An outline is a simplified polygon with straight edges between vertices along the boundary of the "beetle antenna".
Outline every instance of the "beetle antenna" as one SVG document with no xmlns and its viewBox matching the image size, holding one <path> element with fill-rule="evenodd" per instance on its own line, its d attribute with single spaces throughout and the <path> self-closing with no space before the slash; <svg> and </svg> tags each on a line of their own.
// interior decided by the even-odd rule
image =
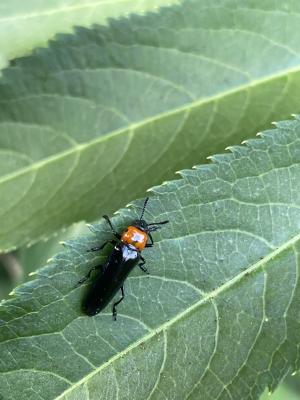
<svg viewBox="0 0 300 400">
<path fill-rule="evenodd" d="M 145 199 L 142 211 L 140 218 L 140 220 L 142 220 L 145 210 L 146 207 L 149 199 L 149 197 L 145 197 L 147 198 Z"/>
</svg>

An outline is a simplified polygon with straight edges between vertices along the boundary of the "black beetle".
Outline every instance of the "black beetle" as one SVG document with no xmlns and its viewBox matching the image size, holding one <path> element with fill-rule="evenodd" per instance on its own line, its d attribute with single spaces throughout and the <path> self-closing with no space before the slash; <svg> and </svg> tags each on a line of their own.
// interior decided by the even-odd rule
<svg viewBox="0 0 300 400">
<path fill-rule="evenodd" d="M 93 267 L 86 276 L 79 281 L 78 285 L 86 281 L 94 270 L 100 269 L 99 273 L 96 277 L 83 303 L 83 310 L 87 315 L 91 316 L 95 315 L 105 308 L 119 290 L 121 290 L 121 298 L 113 304 L 112 313 L 115 320 L 117 313 L 116 307 L 124 298 L 124 282 L 133 268 L 137 265 L 141 268 L 143 272 L 148 273 L 145 266 L 145 261 L 140 252 L 146 247 L 152 247 L 154 243 L 150 232 L 156 231 L 160 226 L 169 222 L 165 221 L 153 223 L 147 223 L 143 218 L 146 206 L 149 199 L 148 196 L 145 200 L 140 218 L 132 223 L 121 235 L 115 230 L 108 216 L 104 215 L 103 217 L 108 223 L 116 239 L 106 241 L 99 247 L 92 248 L 86 251 L 98 251 L 102 249 L 109 243 L 115 245 L 105 264 Z"/>
</svg>

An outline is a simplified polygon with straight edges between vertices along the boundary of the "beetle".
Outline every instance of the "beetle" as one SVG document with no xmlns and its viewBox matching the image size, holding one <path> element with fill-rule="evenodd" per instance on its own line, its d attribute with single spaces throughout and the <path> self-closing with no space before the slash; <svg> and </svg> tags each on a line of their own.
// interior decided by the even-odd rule
<svg viewBox="0 0 300 400">
<path fill-rule="evenodd" d="M 100 270 L 91 286 L 83 303 L 83 312 L 89 316 L 96 315 L 107 306 L 119 290 L 121 291 L 121 298 L 117 301 L 113 303 L 112 311 L 113 319 L 116 320 L 117 312 L 116 306 L 124 299 L 124 283 L 126 279 L 135 266 L 139 266 L 144 273 L 149 273 L 145 265 L 145 260 L 141 253 L 146 247 L 153 247 L 154 243 L 151 233 L 155 231 L 165 224 L 169 222 L 168 220 L 151 223 L 147 223 L 143 218 L 144 214 L 149 198 L 148 196 L 144 202 L 141 215 L 139 219 L 135 221 L 121 234 L 116 231 L 107 215 L 102 216 L 109 225 L 114 235 L 115 239 L 106 241 L 99 247 L 95 247 L 86 251 L 91 252 L 101 251 L 108 243 L 114 246 L 105 264 L 95 266 L 77 283 L 80 285 L 90 278 L 93 271 Z"/>
</svg>

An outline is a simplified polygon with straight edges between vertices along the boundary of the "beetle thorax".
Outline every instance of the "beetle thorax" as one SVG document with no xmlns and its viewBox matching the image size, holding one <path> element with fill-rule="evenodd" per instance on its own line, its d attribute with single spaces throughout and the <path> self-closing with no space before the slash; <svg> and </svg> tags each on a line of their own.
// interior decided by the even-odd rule
<svg viewBox="0 0 300 400">
<path fill-rule="evenodd" d="M 121 239 L 123 243 L 132 245 L 138 250 L 142 250 L 145 248 L 147 241 L 148 237 L 147 233 L 133 226 L 129 226 L 126 231 L 122 234 Z"/>
</svg>

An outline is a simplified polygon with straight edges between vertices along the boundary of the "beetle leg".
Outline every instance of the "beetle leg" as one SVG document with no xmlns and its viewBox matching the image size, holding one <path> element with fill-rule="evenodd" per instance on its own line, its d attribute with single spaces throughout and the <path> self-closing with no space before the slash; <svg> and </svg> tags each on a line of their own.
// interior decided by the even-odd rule
<svg viewBox="0 0 300 400">
<path fill-rule="evenodd" d="M 97 247 L 93 247 L 93 248 L 87 250 L 87 252 L 93 252 L 101 250 L 109 243 L 115 245 L 116 243 L 116 241 L 112 240 L 110 240 L 105 242 L 104 241 L 103 245 Z"/>
<path fill-rule="evenodd" d="M 148 274 L 149 274 L 149 272 L 145 266 L 144 266 L 146 262 L 144 258 L 142 256 L 141 259 L 143 261 L 139 264 L 138 265 L 142 271 Z"/>
<path fill-rule="evenodd" d="M 93 267 L 92 267 L 88 273 L 87 274 L 87 275 L 80 279 L 75 286 L 75 288 L 76 288 L 85 282 L 89 279 L 93 271 L 97 270 L 98 269 L 103 268 L 103 266 L 102 265 L 98 265 Z"/>
<path fill-rule="evenodd" d="M 146 247 L 153 247 L 154 243 L 153 238 L 150 232 L 148 232 L 148 236 L 150 240 L 150 243 L 148 243 L 147 242 Z"/>
<path fill-rule="evenodd" d="M 87 250 L 87 252 L 93 252 L 98 251 L 102 248 L 98 246 L 99 247 L 94 247 Z"/>
<path fill-rule="evenodd" d="M 107 215 L 103 215 L 103 217 L 107 222 L 109 225 L 111 229 L 114 234 L 115 237 L 120 240 L 121 239 L 121 235 L 116 231 L 111 222 L 108 216 Z"/>
<path fill-rule="evenodd" d="M 121 297 L 118 301 L 113 304 L 112 312 L 113 314 L 113 319 L 116 320 L 117 314 L 116 306 L 120 303 L 121 303 L 125 296 L 124 292 L 124 288 L 123 286 L 119 289 L 121 289 Z"/>
</svg>

